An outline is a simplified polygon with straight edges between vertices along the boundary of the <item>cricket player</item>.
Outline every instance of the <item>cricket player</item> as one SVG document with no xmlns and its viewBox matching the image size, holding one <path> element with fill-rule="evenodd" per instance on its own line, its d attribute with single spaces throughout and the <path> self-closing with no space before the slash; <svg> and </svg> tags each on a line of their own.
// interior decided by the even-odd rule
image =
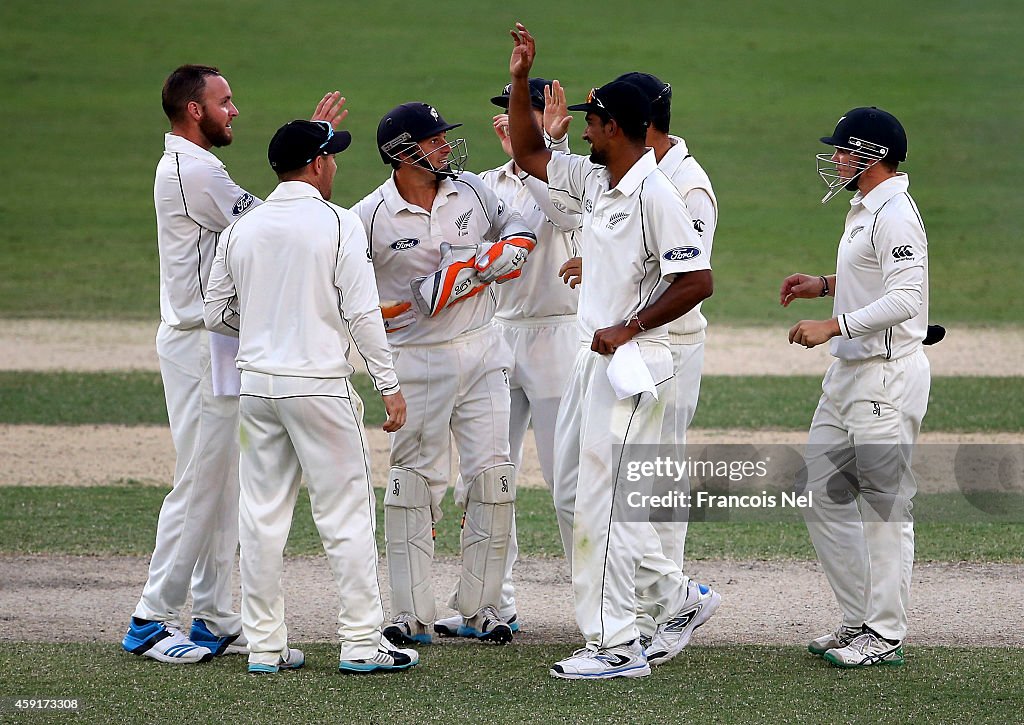
<svg viewBox="0 0 1024 725">
<path fill-rule="evenodd" d="M 401 104 L 383 116 L 376 138 L 383 162 L 394 170 L 388 180 L 353 207 L 364 223 L 396 368 L 408 404 L 408 424 L 391 436 L 391 468 L 385 494 L 385 529 L 393 618 L 383 633 L 394 643 L 430 643 L 436 612 L 430 569 L 433 553 L 432 527 L 441 517 L 440 505 L 448 486 L 451 436 L 455 438 L 460 460 L 455 499 L 465 512 L 462 534 L 462 575 L 449 605 L 462 615 L 468 635 L 487 642 L 508 643 L 513 630 L 498 614 L 514 513 L 516 470 L 509 453 L 509 372 L 512 356 L 492 322 L 497 303 L 493 286 L 517 279 L 537 238 L 519 214 L 503 202 L 475 175 L 463 171 L 466 156 L 464 139 L 448 140 L 447 133 L 462 124 L 448 124 L 433 106 L 418 102 Z"/>
<path fill-rule="evenodd" d="M 228 81 L 213 66 L 183 65 L 169 75 L 162 90 L 162 105 L 171 125 L 156 173 L 154 188 L 160 268 L 160 324 L 156 340 L 171 432 L 177 456 L 173 488 L 162 503 L 147 581 L 122 642 L 124 650 L 175 665 L 205 661 L 215 655 L 247 652 L 239 616 L 232 608 L 231 580 L 238 540 L 238 399 L 214 394 L 211 367 L 211 341 L 216 337 L 204 327 L 203 300 L 219 233 L 261 200 L 236 185 L 211 149 L 229 145 L 233 139 L 232 121 L 239 115 Z M 344 117 L 339 93 L 325 95 L 312 117 L 335 123 Z M 193 622 L 188 637 L 181 630 L 180 614 L 185 605 L 191 584 Z"/>
<path fill-rule="evenodd" d="M 557 270 L 564 261 L 576 254 L 574 237 L 580 223 L 580 215 L 561 212 L 552 206 L 545 183 L 521 171 L 511 159 L 507 112 L 493 116 L 493 129 L 510 162 L 481 174 L 481 179 L 508 207 L 520 213 L 539 241 L 515 283 L 494 286 L 497 303 L 495 326 L 512 352 L 513 362 L 509 375 L 511 404 L 510 421 L 510 445 L 512 462 L 520 470 L 526 432 L 532 423 L 541 470 L 550 491 L 553 487 L 554 427 L 559 404 L 579 342 L 576 324 L 577 291 L 557 283 Z M 519 628 L 511 574 L 518 552 L 514 521 L 499 613 L 515 633 Z M 544 124 L 545 96 L 551 94 L 551 82 L 540 77 L 529 80 L 532 111 L 538 124 Z M 466 636 L 470 631 L 460 614 L 436 621 L 434 631 L 443 636 Z M 570 504 L 567 515 L 557 517 L 564 550 L 571 553 L 572 509 Z M 545 127 L 545 141 L 549 148 L 568 151 L 568 135 L 564 128 L 553 138 Z M 509 91 L 507 84 L 500 95 L 491 98 L 491 103 L 507 111 Z"/>
<path fill-rule="evenodd" d="M 592 90 L 587 102 L 568 109 L 587 111 L 584 139 L 591 145 L 590 158 L 548 151 L 530 112 L 528 78 L 535 56 L 535 41 L 523 25 L 517 23 L 511 60 L 510 129 L 515 163 L 529 174 L 547 182 L 553 203 L 582 214 L 581 254 L 587 267 L 587 283 L 581 287 L 578 317 L 582 340 L 556 423 L 555 487 L 568 486 L 575 491 L 572 574 L 577 621 L 587 646 L 551 667 L 550 675 L 573 680 L 647 676 L 651 669 L 636 626 L 637 590 L 647 597 L 666 654 L 658 662 L 668 661 L 686 646 L 694 630 L 708 620 L 721 599 L 714 592 L 687 579 L 676 564 L 665 556 L 651 522 L 628 522 L 616 508 L 616 491 L 622 484 L 623 446 L 660 444 L 666 397 L 673 395 L 672 361 L 666 325 L 712 294 L 712 279 L 707 255 L 681 197 L 644 145 L 651 114 L 650 102 L 640 89 L 620 80 Z M 607 374 L 612 355 L 632 342 L 656 389 L 618 399 Z"/>
<path fill-rule="evenodd" d="M 241 371 L 240 521 L 243 629 L 249 644 L 249 672 L 271 673 L 303 666 L 303 652 L 288 647 L 281 582 L 283 557 L 301 479 L 305 473 L 314 518 L 341 596 L 337 628 L 341 641 L 341 672 L 395 671 L 418 663 L 416 650 L 399 650 L 380 635 L 384 617 L 377 577 L 377 552 L 374 535 L 375 502 L 360 402 L 348 379 L 354 370 L 348 361 L 350 334 L 383 400 L 388 417 L 383 429 L 392 433 L 405 423 L 405 404 L 391 361 L 372 269 L 365 255 L 366 237 L 357 215 L 330 203 L 337 166 L 335 157 L 352 142 L 348 131 L 335 131 L 327 121 L 294 121 L 281 127 L 270 142 L 267 156 L 280 182 L 261 207 L 228 227 L 218 245 L 204 307 L 208 329 L 239 337 L 238 365 Z"/>
<path fill-rule="evenodd" d="M 829 341 L 835 359 L 825 375 L 820 399 L 809 429 L 806 488 L 813 494 L 813 506 L 804 512 L 811 538 L 843 615 L 837 630 L 812 641 L 808 650 L 843 668 L 902 664 L 914 552 L 914 533 L 911 509 L 916 483 L 910 467 L 911 453 L 927 408 L 931 368 L 922 347 L 928 328 L 928 254 L 926 233 L 918 209 L 908 191 L 909 179 L 897 166 L 907 158 L 907 135 L 894 115 L 872 106 L 848 110 L 822 142 L 835 148 L 833 153 L 817 155 L 819 173 L 828 187 L 823 204 L 844 190 L 855 191 L 839 243 L 835 275 L 792 274 L 781 283 L 780 302 L 786 307 L 796 298 L 834 297 L 832 316 L 824 320 L 801 320 L 789 330 L 789 341 L 810 348 Z"/>
</svg>

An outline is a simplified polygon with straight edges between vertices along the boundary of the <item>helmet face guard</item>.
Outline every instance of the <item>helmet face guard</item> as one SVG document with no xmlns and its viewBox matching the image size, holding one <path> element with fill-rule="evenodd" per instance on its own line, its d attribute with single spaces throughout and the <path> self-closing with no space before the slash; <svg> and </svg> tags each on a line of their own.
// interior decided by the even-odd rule
<svg viewBox="0 0 1024 725">
<path fill-rule="evenodd" d="M 827 191 L 820 203 L 825 204 L 843 189 L 856 192 L 858 177 L 888 155 L 889 149 L 885 146 L 851 136 L 847 145 L 838 145 L 834 147 L 851 155 L 849 161 L 841 163 L 833 159 L 834 154 L 816 154 L 817 171 L 827 187 Z M 850 176 L 843 176 L 843 171 L 848 172 Z"/>
<path fill-rule="evenodd" d="M 406 132 L 386 143 L 380 147 L 381 153 L 393 162 L 419 166 L 433 172 L 439 179 L 456 177 L 464 171 L 469 156 L 465 139 L 461 138 L 450 141 L 429 152 L 425 151 L 416 140 L 412 139 L 410 134 Z M 430 156 L 446 156 L 444 165 L 436 168 L 430 161 Z"/>
</svg>

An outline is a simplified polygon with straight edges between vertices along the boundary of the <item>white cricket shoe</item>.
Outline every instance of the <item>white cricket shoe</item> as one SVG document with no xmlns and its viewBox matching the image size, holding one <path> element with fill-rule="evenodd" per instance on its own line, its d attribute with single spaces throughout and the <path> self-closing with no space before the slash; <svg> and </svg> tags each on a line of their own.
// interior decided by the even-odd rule
<svg viewBox="0 0 1024 725">
<path fill-rule="evenodd" d="M 402 649 L 392 644 L 386 637 L 382 636 L 377 652 L 372 658 L 340 660 L 339 671 L 346 673 L 362 673 L 397 671 L 407 669 L 419 663 L 419 653 L 414 649 Z"/>
<path fill-rule="evenodd" d="M 813 654 L 821 656 L 825 654 L 828 650 L 842 648 L 848 645 L 858 636 L 863 633 L 863 626 L 852 627 L 844 625 L 840 625 L 834 632 L 824 635 L 813 640 L 808 645 L 808 651 Z"/>
<path fill-rule="evenodd" d="M 548 672 L 552 677 L 566 679 L 607 679 L 619 677 L 636 678 L 650 675 L 651 670 L 643 649 L 638 640 L 634 640 L 625 644 L 609 648 L 595 649 L 585 648 L 575 651 L 573 655 L 554 664 Z"/>
<path fill-rule="evenodd" d="M 382 631 L 383 636 L 391 642 L 401 645 L 432 644 L 432 636 L 425 625 L 421 622 L 411 613 L 401 613 L 394 616 L 391 622 L 384 627 Z"/>
<path fill-rule="evenodd" d="M 708 621 L 722 603 L 721 595 L 708 587 L 690 580 L 688 584 L 687 597 L 684 607 L 666 622 L 658 626 L 650 645 L 646 650 L 648 662 L 655 666 L 667 662 L 673 658 L 687 646 L 694 631 Z"/>
<path fill-rule="evenodd" d="M 824 653 L 824 658 L 833 665 L 844 668 L 856 668 L 880 665 L 900 666 L 904 664 L 902 641 L 891 642 L 881 637 L 872 631 L 867 630 L 853 639 L 849 644 L 843 647 L 830 649 Z"/>
<path fill-rule="evenodd" d="M 188 638 L 175 626 L 168 622 L 145 620 L 132 617 L 127 631 L 122 641 L 123 649 L 133 654 L 146 656 L 162 662 L 174 664 L 189 664 L 210 661 L 215 653 L 207 647 L 198 645 Z"/>
<path fill-rule="evenodd" d="M 268 663 L 254 662 L 250 661 L 248 664 L 248 672 L 260 674 L 271 674 L 279 672 L 281 670 L 295 670 L 301 668 L 304 664 L 304 655 L 302 651 L 294 648 L 287 648 L 285 654 L 279 657 L 277 663 Z"/>
</svg>

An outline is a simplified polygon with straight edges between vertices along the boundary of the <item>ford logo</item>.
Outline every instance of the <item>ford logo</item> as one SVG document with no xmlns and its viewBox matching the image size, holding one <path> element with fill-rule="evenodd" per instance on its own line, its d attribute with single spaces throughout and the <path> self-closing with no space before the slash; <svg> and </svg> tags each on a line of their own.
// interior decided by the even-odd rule
<svg viewBox="0 0 1024 725">
<path fill-rule="evenodd" d="M 239 216 L 253 205 L 255 198 L 251 193 L 245 193 L 238 198 L 233 206 L 232 211 L 232 216 Z"/>
<path fill-rule="evenodd" d="M 674 248 L 664 253 L 663 258 L 669 261 L 684 261 L 696 258 L 702 253 L 699 248 L 687 246 L 689 247 L 680 247 Z"/>
<path fill-rule="evenodd" d="M 419 244 L 419 239 L 407 238 L 405 239 L 400 239 L 394 242 L 390 246 L 390 248 L 396 251 L 401 251 L 413 248 Z"/>
</svg>

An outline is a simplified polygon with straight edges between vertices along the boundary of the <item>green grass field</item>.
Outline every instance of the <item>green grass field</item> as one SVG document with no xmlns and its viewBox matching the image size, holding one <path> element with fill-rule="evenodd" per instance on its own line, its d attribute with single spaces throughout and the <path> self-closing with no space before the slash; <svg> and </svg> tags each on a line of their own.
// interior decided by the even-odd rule
<svg viewBox="0 0 1024 725">
<path fill-rule="evenodd" d="M 162 385 L 158 373 L 141 372 L 119 373 L 60 373 L 17 371 L 0 372 L 0 422 L 11 424 L 71 425 L 112 423 L 126 425 L 167 424 Z M 809 376 L 765 376 L 731 377 L 707 375 L 702 378 L 700 405 L 693 424 L 698 428 L 783 429 L 806 430 L 821 392 L 821 378 Z M 1024 431 L 1024 378 L 943 377 L 933 379 L 926 431 Z M 355 386 L 365 404 L 365 425 L 378 427 L 385 419 L 382 402 L 366 375 L 353 375 Z"/>
<path fill-rule="evenodd" d="M 337 648 L 326 644 L 302 645 L 307 663 L 303 670 L 258 678 L 245 674 L 242 657 L 223 658 L 196 668 L 163 666 L 124 654 L 112 645 L 60 645 L 31 643 L 6 646 L 0 653 L 5 679 L 4 692 L 19 696 L 82 698 L 81 718 L 90 722 L 168 722 L 160 713 L 179 710 L 186 703 L 190 722 L 303 723 L 575 723 L 721 722 L 740 723 L 912 723 L 1016 723 L 1024 706 L 1024 652 L 1009 648 L 915 648 L 905 667 L 853 672 L 839 671 L 797 647 L 690 647 L 683 656 L 661 667 L 650 678 L 593 683 L 554 681 L 546 675 L 547 666 L 568 653 L 565 646 L 535 645 L 502 648 L 467 645 L 422 648 L 422 664 L 404 673 L 380 676 L 348 676 L 337 673 Z M 32 714 L 12 722 L 67 722 L 73 716 Z"/>
<path fill-rule="evenodd" d="M 0 554 L 128 555 L 145 556 L 152 552 L 160 503 L 167 490 L 161 487 L 130 484 L 88 487 L 48 486 L 0 487 Z M 991 496 L 986 501 L 950 494 L 920 494 L 915 500 L 917 561 L 1024 562 L 1024 503 L 1020 494 Z M 791 510 L 780 513 L 708 515 L 704 510 L 695 513 L 708 518 L 691 523 L 687 546 L 687 560 L 722 559 L 743 560 L 814 560 L 814 553 L 799 513 Z M 561 557 L 562 549 L 548 490 L 523 489 L 518 492 L 516 507 L 517 532 L 522 556 Z M 310 513 L 308 495 L 303 488 L 297 503 L 286 553 L 290 556 L 322 556 L 322 547 Z M 437 523 L 436 556 L 458 556 L 461 513 L 449 494 L 443 505 L 444 517 Z M 382 493 L 377 493 L 377 519 L 383 521 Z M 378 550 L 383 551 L 383 527 L 377 526 Z"/>
<path fill-rule="evenodd" d="M 264 151 L 273 130 L 289 118 L 307 116 L 324 91 L 339 88 L 348 96 L 354 144 L 342 157 L 336 200 L 351 205 L 387 176 L 373 144 L 375 125 L 385 110 L 405 100 L 429 100 L 450 120 L 464 122 L 474 170 L 494 167 L 504 160 L 490 130 L 491 97 L 507 82 L 508 28 L 520 18 L 536 33 L 539 45 L 536 73 L 563 80 L 573 98 L 627 70 L 648 70 L 675 84 L 674 124 L 712 176 L 722 208 L 715 248 L 716 295 L 705 308 L 712 321 L 785 325 L 792 317 L 775 302 L 780 278 L 793 271 L 826 272 L 833 263 L 846 203 L 839 198 L 823 209 L 812 156 L 825 148 L 817 142 L 851 106 L 876 104 L 897 113 L 909 131 L 912 187 L 930 233 L 931 315 L 942 322 L 1018 323 L 1024 308 L 1014 293 L 1024 270 L 1014 210 L 1024 171 L 1007 146 L 1024 131 L 1024 98 L 1008 80 L 1024 76 L 1024 55 L 1011 51 L 1024 21 L 1024 7 L 1017 0 L 859 1 L 854 19 L 847 7 L 806 0 L 722 3 L 640 2 L 624 8 L 611 0 L 556 4 L 530 0 L 510 5 L 437 0 L 427 9 L 397 0 L 346 7 L 322 0 L 294 4 L 183 0 L 162 4 L 115 0 L 43 3 L 9 0 L 0 5 L 0 71 L 6 82 L 0 114 L 6 168 L 0 188 L 0 316 L 157 319 L 156 254 L 151 186 L 166 124 L 159 106 L 159 89 L 168 72 L 183 61 L 219 64 L 231 83 L 241 115 L 235 124 L 236 142 L 221 153 L 236 181 L 260 196 L 274 188 Z M 583 151 L 579 119 L 572 130 L 575 148 Z"/>
</svg>

